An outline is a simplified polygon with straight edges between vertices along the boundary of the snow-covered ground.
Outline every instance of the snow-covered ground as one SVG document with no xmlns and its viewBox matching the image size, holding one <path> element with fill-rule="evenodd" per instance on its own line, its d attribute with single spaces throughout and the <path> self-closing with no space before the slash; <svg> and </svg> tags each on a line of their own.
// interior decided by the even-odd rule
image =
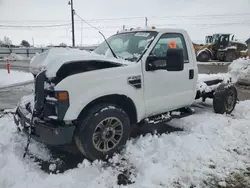
<svg viewBox="0 0 250 188">
<path fill-rule="evenodd" d="M 34 79 L 32 74 L 30 73 L 29 73 L 18 71 L 11 70 L 9 75 L 6 69 L 0 69 L 0 88 L 2 87 L 6 87 L 6 86 L 19 83 L 28 81 L 32 81 Z"/>
<path fill-rule="evenodd" d="M 119 162 L 129 166 L 133 166 L 132 179 L 135 183 L 128 186 L 137 188 L 141 187 L 146 188 L 174 187 L 179 184 L 179 187 L 189 187 L 192 185 L 201 186 L 203 181 L 213 177 L 214 176 L 223 182 L 224 178 L 234 171 L 245 169 L 250 162 L 250 139 L 249 135 L 250 127 L 250 101 L 244 101 L 237 105 L 236 110 L 232 116 L 214 114 L 212 110 L 211 101 L 209 101 L 205 104 L 197 103 L 194 107 L 196 114 L 179 120 L 173 120 L 169 125 L 182 128 L 185 130 L 168 134 L 142 136 L 128 141 L 125 149 L 120 155 L 116 155 L 111 161 L 112 165 L 104 167 L 104 162 L 95 162 L 91 164 L 85 159 L 74 169 L 69 170 L 61 174 L 48 174 L 42 171 L 36 163 L 29 158 L 22 158 L 26 141 L 26 137 L 16 133 L 15 126 L 12 117 L 6 116 L 0 119 L 0 188 L 14 188 L 34 187 L 38 188 L 57 187 L 63 188 L 84 187 L 102 188 L 109 187 L 116 187 L 117 176 L 124 167 L 119 166 L 115 167 L 115 163 Z M 46 148 L 42 145 L 32 141 L 30 152 L 42 159 L 49 160 L 50 154 Z M 51 165 L 50 170 L 56 170 L 56 165 Z M 126 161 L 121 161 L 122 157 Z"/>
<path fill-rule="evenodd" d="M 250 85 L 250 59 L 248 58 L 241 58 L 234 61 L 230 64 L 228 68 L 228 72 L 233 76 L 234 80 L 234 82 L 238 82 L 243 84 Z"/>
<path fill-rule="evenodd" d="M 35 187 L 39 188 L 54 187 L 66 188 L 77 187 L 99 187 L 103 188 L 108 187 L 118 187 L 117 183 L 117 175 L 127 167 L 131 168 L 132 174 L 131 179 L 135 182 L 127 187 L 135 188 L 181 187 L 190 187 L 191 185 L 202 186 L 204 180 L 216 177 L 222 182 L 230 173 L 246 168 L 250 163 L 250 139 L 249 135 L 250 123 L 250 101 L 243 101 L 238 104 L 235 111 L 232 116 L 214 114 L 212 108 L 212 101 L 210 99 L 205 103 L 198 102 L 194 104 L 195 114 L 180 120 L 174 120 L 168 125 L 178 128 L 183 128 L 183 131 L 173 132 L 169 134 L 140 136 L 140 137 L 129 140 L 124 151 L 121 154 L 114 156 L 109 165 L 105 165 L 102 161 L 90 163 L 86 160 L 81 161 L 76 168 L 68 170 L 63 173 L 51 174 L 45 173 L 35 161 L 28 157 L 24 159 L 22 157 L 27 138 L 22 134 L 17 133 L 13 119 L 10 115 L 6 115 L 0 119 L 0 188 L 14 188 Z M 14 71 L 13 70 L 9 76 L 6 70 L 0 70 L 0 86 L 16 83 L 33 79 L 32 74 Z M 29 152 L 43 160 L 52 160 L 51 154 L 43 144 L 32 141 Z M 199 74 L 199 82 L 206 81 L 212 79 L 228 79 L 230 74 L 215 74 L 211 75 Z M 57 171 L 57 166 L 51 163 L 50 168 L 51 171 Z M 117 162 L 121 165 L 116 166 Z"/>
</svg>

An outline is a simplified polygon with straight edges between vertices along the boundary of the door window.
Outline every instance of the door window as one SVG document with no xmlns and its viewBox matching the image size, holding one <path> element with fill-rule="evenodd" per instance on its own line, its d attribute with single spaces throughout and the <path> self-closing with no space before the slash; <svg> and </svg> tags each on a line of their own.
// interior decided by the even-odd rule
<svg viewBox="0 0 250 188">
<path fill-rule="evenodd" d="M 159 39 L 157 43 L 150 54 L 150 55 L 158 57 L 166 57 L 167 50 L 170 48 L 178 48 L 183 50 L 184 62 L 187 63 L 189 62 L 188 57 L 187 49 L 186 46 L 184 38 L 182 34 L 174 33 L 165 33 L 167 34 L 163 34 L 160 39 Z"/>
</svg>

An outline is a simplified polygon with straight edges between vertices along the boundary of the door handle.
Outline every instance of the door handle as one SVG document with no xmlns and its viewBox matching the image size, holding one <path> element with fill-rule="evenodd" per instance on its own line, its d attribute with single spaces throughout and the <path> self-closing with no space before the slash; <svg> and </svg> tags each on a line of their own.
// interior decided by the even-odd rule
<svg viewBox="0 0 250 188">
<path fill-rule="evenodd" d="M 189 72 L 189 79 L 193 79 L 194 77 L 194 69 L 190 69 Z"/>
</svg>

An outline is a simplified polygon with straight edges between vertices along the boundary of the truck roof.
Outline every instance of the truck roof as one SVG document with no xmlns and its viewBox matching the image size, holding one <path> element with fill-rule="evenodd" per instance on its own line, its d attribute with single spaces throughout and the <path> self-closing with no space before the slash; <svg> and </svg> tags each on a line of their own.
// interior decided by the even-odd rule
<svg viewBox="0 0 250 188">
<path fill-rule="evenodd" d="M 148 28 L 134 28 L 120 31 L 116 34 L 122 33 L 137 32 L 153 31 L 155 31 L 159 33 L 175 32 L 180 33 L 186 33 L 186 30 L 182 29 L 174 28 L 156 28 L 154 29 L 150 27 L 146 27 Z"/>
<path fill-rule="evenodd" d="M 215 33 L 212 35 L 232 35 L 234 34 L 228 33 Z"/>
</svg>

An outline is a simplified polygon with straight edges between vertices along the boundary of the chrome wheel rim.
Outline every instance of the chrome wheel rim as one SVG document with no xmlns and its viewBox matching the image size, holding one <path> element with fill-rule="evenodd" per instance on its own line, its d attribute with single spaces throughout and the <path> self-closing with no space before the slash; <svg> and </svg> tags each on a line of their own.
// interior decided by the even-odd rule
<svg viewBox="0 0 250 188">
<path fill-rule="evenodd" d="M 99 151 L 103 152 L 107 152 L 113 149 L 118 145 L 122 138 L 123 132 L 123 125 L 121 121 L 117 118 L 113 117 L 108 117 L 100 122 L 96 127 L 93 134 L 92 139 L 93 144 L 95 148 Z"/>
<path fill-rule="evenodd" d="M 226 102 L 226 108 L 228 112 L 232 111 L 234 107 L 235 100 L 235 96 L 236 97 L 234 92 L 230 91 L 232 92 L 229 92 Z"/>
</svg>

